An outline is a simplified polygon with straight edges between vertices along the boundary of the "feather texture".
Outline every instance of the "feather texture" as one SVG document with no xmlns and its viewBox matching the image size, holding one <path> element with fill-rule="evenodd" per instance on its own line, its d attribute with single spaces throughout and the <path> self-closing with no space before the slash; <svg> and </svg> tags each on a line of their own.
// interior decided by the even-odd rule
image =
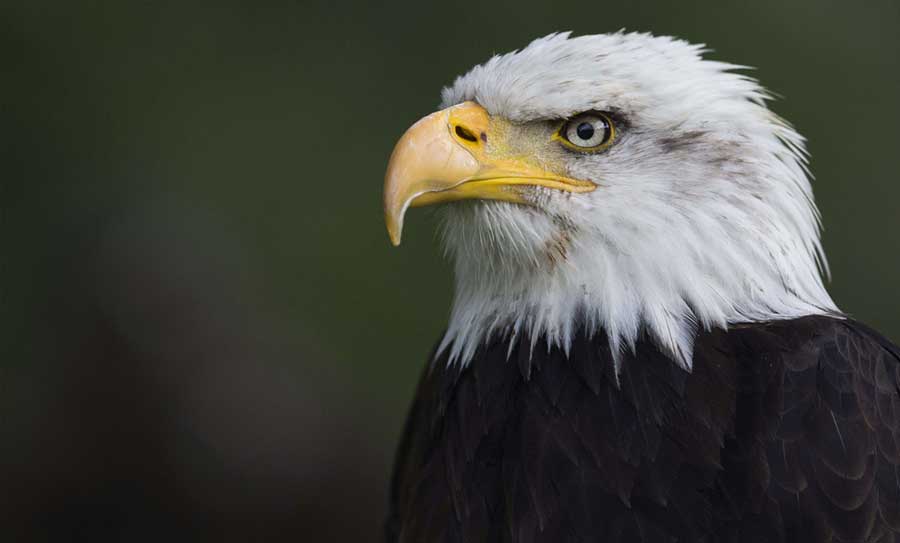
<svg viewBox="0 0 900 543">
<path fill-rule="evenodd" d="M 651 340 L 643 337 L 626 357 L 617 382 L 610 345 L 600 336 L 576 332 L 569 356 L 558 347 L 530 352 L 531 337 L 497 337 L 477 352 L 467 366 L 448 365 L 445 353 L 433 362 L 422 377 L 398 453 L 386 534 L 389 542 L 694 542 L 900 542 L 900 349 L 856 321 L 813 316 L 764 324 L 749 324 L 699 333 L 695 343 L 693 372 L 680 368 Z"/>
<path fill-rule="evenodd" d="M 565 33 L 540 38 L 519 51 L 496 56 L 462 76 L 443 92 L 443 107 L 474 99 L 493 116 L 523 127 L 553 125 L 589 109 L 610 112 L 618 124 L 617 138 L 604 153 L 568 153 L 562 160 L 566 175 L 598 184 L 594 192 L 575 194 L 538 188 L 526 194 L 533 206 L 480 201 L 444 208 L 443 241 L 454 265 L 455 293 L 448 329 L 438 351 L 449 353 L 448 362 L 467 363 L 485 339 L 494 334 L 523 334 L 568 349 L 578 322 L 605 333 L 615 356 L 631 348 L 643 331 L 672 355 L 671 360 L 690 369 L 695 331 L 744 322 L 839 314 L 823 285 L 819 267 L 827 272 L 819 236 L 819 216 L 813 200 L 803 137 L 765 106 L 770 94 L 735 65 L 703 59 L 704 47 L 667 37 L 628 33 L 573 37 Z"/>
</svg>

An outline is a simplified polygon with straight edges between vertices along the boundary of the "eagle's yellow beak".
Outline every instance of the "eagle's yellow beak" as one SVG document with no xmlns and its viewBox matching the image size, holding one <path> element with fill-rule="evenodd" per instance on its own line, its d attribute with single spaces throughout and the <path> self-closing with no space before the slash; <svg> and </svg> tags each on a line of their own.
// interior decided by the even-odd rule
<svg viewBox="0 0 900 543">
<path fill-rule="evenodd" d="M 472 198 L 498 200 L 523 204 L 530 203 L 522 196 L 527 187 L 540 186 L 568 192 L 589 192 L 597 188 L 594 183 L 573 179 L 552 173 L 521 156 L 514 156 L 502 150 L 505 146 L 492 149 L 488 146 L 492 141 L 492 119 L 485 109 L 473 102 L 466 102 L 428 115 L 411 126 L 397 143 L 390 159 L 385 176 L 384 199 L 385 220 L 391 241 L 395 246 L 400 244 L 404 214 L 408 208 Z"/>
</svg>

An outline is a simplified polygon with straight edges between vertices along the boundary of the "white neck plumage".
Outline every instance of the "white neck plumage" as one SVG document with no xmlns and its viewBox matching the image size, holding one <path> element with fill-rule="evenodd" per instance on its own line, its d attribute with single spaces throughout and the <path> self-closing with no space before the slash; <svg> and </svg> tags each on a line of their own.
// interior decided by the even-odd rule
<svg viewBox="0 0 900 543">
<path fill-rule="evenodd" d="M 680 366 L 691 369 L 693 341 L 698 328 L 726 327 L 731 324 L 793 318 L 806 315 L 839 313 L 822 283 L 819 262 L 823 263 L 812 202 L 808 199 L 808 220 L 766 220 L 784 215 L 781 207 L 797 200 L 790 198 L 746 209 L 746 202 L 721 202 L 715 212 L 728 214 L 731 220 L 703 222 L 704 213 L 688 213 L 663 221 L 653 221 L 653 211 L 610 213 L 587 226 L 563 223 L 530 208 L 491 201 L 447 207 L 443 230 L 445 247 L 455 269 L 455 294 L 448 328 L 438 353 L 448 350 L 451 363 L 468 364 L 485 343 L 496 338 L 529 339 L 533 350 L 558 346 L 567 352 L 580 326 L 587 334 L 606 333 L 613 353 L 633 348 L 641 333 L 646 333 Z"/>
</svg>

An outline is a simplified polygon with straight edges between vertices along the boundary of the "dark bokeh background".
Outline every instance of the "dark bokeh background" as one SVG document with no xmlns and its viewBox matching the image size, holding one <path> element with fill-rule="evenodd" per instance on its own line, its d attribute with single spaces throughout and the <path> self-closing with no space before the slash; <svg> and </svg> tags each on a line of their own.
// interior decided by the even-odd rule
<svg viewBox="0 0 900 543">
<path fill-rule="evenodd" d="M 391 457 L 418 374 L 445 321 L 452 286 L 427 213 L 412 213 L 401 248 L 389 248 L 379 203 L 383 169 L 394 141 L 410 123 L 436 106 L 440 88 L 473 64 L 551 31 L 604 32 L 625 28 L 679 36 L 714 47 L 713 57 L 758 67 L 755 74 L 783 98 L 772 106 L 808 136 L 833 276 L 831 290 L 842 308 L 900 340 L 898 209 L 900 198 L 900 8 L 895 0 L 783 2 L 768 0 L 727 7 L 723 2 L 535 2 L 458 4 L 280 3 L 4 2 L 0 10 L 0 106 L 3 167 L 0 171 L 0 356 L 0 536 L 59 541 L 239 540 L 374 541 L 380 533 Z"/>
</svg>

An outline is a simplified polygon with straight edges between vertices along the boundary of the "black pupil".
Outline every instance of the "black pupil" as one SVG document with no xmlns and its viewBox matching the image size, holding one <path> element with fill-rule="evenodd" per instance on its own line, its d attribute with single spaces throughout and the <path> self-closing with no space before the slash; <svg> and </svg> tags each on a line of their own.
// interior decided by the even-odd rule
<svg viewBox="0 0 900 543">
<path fill-rule="evenodd" d="M 594 126 L 590 123 L 586 122 L 582 122 L 576 127 L 576 132 L 579 138 L 585 140 L 590 140 L 594 136 L 595 130 Z"/>
</svg>

